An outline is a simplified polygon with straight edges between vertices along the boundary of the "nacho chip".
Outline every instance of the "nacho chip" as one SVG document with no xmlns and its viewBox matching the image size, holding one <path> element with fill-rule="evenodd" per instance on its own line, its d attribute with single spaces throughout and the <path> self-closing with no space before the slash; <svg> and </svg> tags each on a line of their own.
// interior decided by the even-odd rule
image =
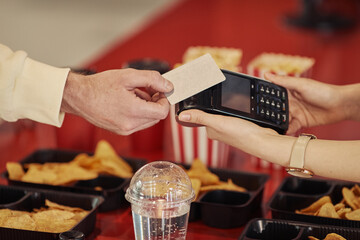
<svg viewBox="0 0 360 240">
<path fill-rule="evenodd" d="M 187 172 L 188 176 L 191 178 L 196 178 L 200 180 L 202 186 L 211 185 L 213 185 L 219 183 L 220 180 L 219 177 L 210 171 L 208 169 L 203 162 L 199 159 L 195 159 L 192 164 L 190 168 Z"/>
<path fill-rule="evenodd" d="M 80 208 L 66 206 L 55 203 L 50 201 L 46 199 L 45 204 L 49 208 L 43 207 L 39 209 L 35 209 L 31 212 L 22 211 L 6 209 L 0 209 L 0 227 L 14 228 L 18 229 L 33 230 L 45 232 L 57 233 L 62 232 L 69 230 L 73 227 L 88 214 L 88 212 Z"/>
<path fill-rule="evenodd" d="M 75 216 L 74 213 L 68 211 L 56 209 L 52 209 L 50 210 L 43 211 L 33 214 L 33 216 L 32 216 L 35 221 L 40 220 L 48 220 L 53 219 L 62 220 L 66 220 L 70 219 Z"/>
<path fill-rule="evenodd" d="M 325 203 L 331 203 L 331 200 L 329 196 L 323 196 L 318 200 L 311 204 L 309 207 L 299 210 L 300 213 L 314 213 L 320 209 Z"/>
<path fill-rule="evenodd" d="M 75 164 L 84 168 L 91 168 L 92 164 L 97 160 L 85 153 L 80 153 L 69 163 L 71 164 Z"/>
<path fill-rule="evenodd" d="M 79 212 L 77 211 L 83 212 L 84 210 L 84 209 L 76 207 L 71 207 L 63 205 L 58 204 L 47 199 L 45 201 L 45 205 L 49 207 L 49 209 L 54 209 L 65 210 L 71 212 Z"/>
<path fill-rule="evenodd" d="M 52 171 L 43 171 L 40 169 L 35 165 L 30 165 L 28 170 L 24 176 L 22 177 L 21 181 L 34 183 L 45 184 L 50 184 L 57 179 L 57 174 Z"/>
<path fill-rule="evenodd" d="M 127 171 L 129 170 L 125 169 L 122 162 L 112 158 L 102 158 L 101 161 L 101 165 L 100 170 L 104 170 L 103 171 L 112 175 L 117 176 L 123 178 L 131 178 L 133 174 L 132 171 Z"/>
<path fill-rule="evenodd" d="M 336 211 L 340 211 L 338 210 L 345 208 L 345 204 L 343 203 L 339 203 L 335 205 L 334 206 Z"/>
<path fill-rule="evenodd" d="M 195 178 L 190 178 L 192 185 L 192 189 L 193 187 L 195 194 L 195 198 L 194 200 L 195 202 L 199 194 L 201 186 L 201 181 L 199 179 Z"/>
<path fill-rule="evenodd" d="M 64 232 L 69 230 L 74 226 L 78 223 L 76 221 L 72 219 L 68 219 L 65 221 L 56 219 L 52 219 L 50 223 L 49 220 L 50 219 L 44 219 L 40 218 L 35 220 L 36 226 L 36 231 L 46 232 L 57 233 Z"/>
<path fill-rule="evenodd" d="M 345 218 L 349 220 L 353 220 L 360 221 L 360 209 L 356 209 L 358 210 L 355 210 L 351 212 L 345 214 Z"/>
<path fill-rule="evenodd" d="M 206 192 L 216 190 L 222 190 L 235 191 L 244 192 L 248 191 L 244 188 L 237 185 L 233 183 L 231 179 L 228 179 L 228 182 L 219 182 L 218 184 L 214 185 L 210 185 L 201 187 L 200 191 L 202 192 Z"/>
<path fill-rule="evenodd" d="M 348 206 L 350 206 L 353 210 L 358 209 L 358 208 L 355 202 L 357 201 L 357 200 L 353 192 L 349 189 L 345 187 L 342 188 L 342 193 L 345 201 Z"/>
<path fill-rule="evenodd" d="M 9 179 L 14 180 L 20 181 L 22 177 L 23 177 L 25 173 L 23 169 L 23 168 L 20 163 L 12 162 L 7 162 L 6 164 L 6 168 L 8 172 L 9 176 Z"/>
<path fill-rule="evenodd" d="M 360 186 L 357 184 L 356 184 L 351 188 L 353 189 L 351 189 L 355 196 L 360 197 Z"/>
<path fill-rule="evenodd" d="M 308 236 L 308 239 L 311 240 L 321 240 L 317 238 L 312 236 Z"/>
<path fill-rule="evenodd" d="M 13 216 L 9 217 L 3 222 L 2 226 L 6 228 L 11 228 L 27 230 L 34 230 L 36 229 L 36 225 L 33 219 L 27 214 L 23 214 L 19 216 Z"/>
<path fill-rule="evenodd" d="M 108 142 L 104 140 L 100 140 L 97 144 L 95 151 L 94 156 L 99 158 L 102 159 L 111 159 L 111 161 L 114 161 L 117 166 L 118 164 L 121 168 L 130 173 L 132 173 L 132 169 L 130 165 L 124 160 L 120 157 L 118 156 L 116 152 Z"/>
<path fill-rule="evenodd" d="M 352 212 L 352 209 L 350 208 L 342 208 L 336 211 L 338 215 L 339 215 L 341 219 L 345 219 L 346 217 L 345 215 L 348 213 Z"/>
<path fill-rule="evenodd" d="M 335 208 L 333 204 L 328 202 L 321 206 L 320 210 L 319 208 L 319 214 L 318 212 L 317 216 L 333 218 L 340 218 L 336 211 L 335 212 Z"/>
<path fill-rule="evenodd" d="M 11 210 L 9 209 L 0 209 L 0 226 L 2 226 L 3 222 L 8 218 L 11 216 L 12 216 Z"/>
<path fill-rule="evenodd" d="M 327 235 L 324 240 L 346 240 L 345 238 L 335 233 L 331 233 L 327 234 Z"/>
<path fill-rule="evenodd" d="M 80 180 L 88 180 L 96 178 L 98 174 L 87 170 L 76 165 L 64 164 L 59 164 L 57 168 L 53 171 L 56 175 L 56 179 L 51 182 L 50 181 L 46 182 L 53 185 L 63 185 L 71 183 Z"/>
</svg>

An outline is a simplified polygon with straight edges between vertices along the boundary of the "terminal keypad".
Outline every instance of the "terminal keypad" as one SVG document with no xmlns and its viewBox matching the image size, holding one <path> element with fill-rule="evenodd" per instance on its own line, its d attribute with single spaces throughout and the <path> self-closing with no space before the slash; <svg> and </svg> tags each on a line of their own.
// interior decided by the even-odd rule
<svg viewBox="0 0 360 240">
<path fill-rule="evenodd" d="M 286 93 L 284 90 L 275 88 L 265 83 L 261 83 L 256 86 L 256 114 L 269 120 L 277 124 L 285 124 L 287 120 L 287 116 L 286 112 L 287 108 L 285 100 L 286 100 Z"/>
</svg>

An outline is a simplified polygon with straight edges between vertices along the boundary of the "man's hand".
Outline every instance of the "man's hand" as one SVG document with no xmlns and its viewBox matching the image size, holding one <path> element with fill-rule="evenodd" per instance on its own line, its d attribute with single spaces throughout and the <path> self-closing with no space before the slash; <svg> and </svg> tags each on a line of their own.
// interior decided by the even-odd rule
<svg viewBox="0 0 360 240">
<path fill-rule="evenodd" d="M 153 126 L 161 120 L 166 118 L 168 114 L 170 105 L 163 93 L 173 91 L 173 86 L 171 82 L 162 77 L 158 72 L 154 71 L 127 69 L 111 70 L 91 75 L 86 76 L 70 72 L 65 86 L 61 110 L 62 111 L 80 116 L 96 126 L 103 128 L 121 135 L 128 135 L 134 132 Z"/>
</svg>

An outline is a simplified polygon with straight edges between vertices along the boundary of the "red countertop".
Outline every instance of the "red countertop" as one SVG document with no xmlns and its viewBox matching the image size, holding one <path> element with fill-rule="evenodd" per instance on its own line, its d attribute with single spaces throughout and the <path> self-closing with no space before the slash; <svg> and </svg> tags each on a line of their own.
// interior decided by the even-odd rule
<svg viewBox="0 0 360 240">
<path fill-rule="evenodd" d="M 254 57 L 263 52 L 271 52 L 307 56 L 316 60 L 311 77 L 320 81 L 335 84 L 347 84 L 360 82 L 360 74 L 357 70 L 360 65 L 360 29 L 358 25 L 351 31 L 332 33 L 323 33 L 295 28 L 285 24 L 283 19 L 286 14 L 298 11 L 298 1 L 281 0 L 273 1 L 247 0 L 184 0 L 154 18 L 135 34 L 108 47 L 103 54 L 85 64 L 84 67 L 99 71 L 122 67 L 126 61 L 148 57 L 166 60 L 172 65 L 181 62 L 183 53 L 188 47 L 197 45 L 241 48 L 243 52 L 242 67 L 246 70 L 246 64 Z M 25 120 L 14 123 L 6 123 L 0 126 L 0 170 L 4 171 L 6 162 L 19 160 L 38 148 L 57 148 L 93 151 L 98 140 L 106 139 L 113 145 L 120 155 L 143 158 L 148 160 L 171 159 L 171 145 L 165 143 L 169 136 L 168 119 L 153 127 L 129 136 L 119 136 L 95 127 L 78 117 L 67 116 L 61 129 Z M 134 239 L 130 208 L 115 211 L 98 214 L 96 228 L 88 239 L 104 240 L 123 239 Z M 228 168 L 267 173 L 271 176 L 265 188 L 264 203 L 266 203 L 285 175 L 282 171 L 260 169 L 251 165 L 246 154 L 234 150 Z M 352 140 L 360 138 L 360 123 L 349 121 L 309 129 L 305 131 L 313 133 L 322 139 Z M 187 239 L 237 239 L 244 228 L 224 229 L 210 228 L 199 222 L 190 222 L 188 228 Z M 356 1 L 333 1 L 341 11 L 353 14 L 356 10 Z M 138 145 L 139 139 L 147 144 Z M 3 178 L 1 184 L 6 184 Z"/>
</svg>

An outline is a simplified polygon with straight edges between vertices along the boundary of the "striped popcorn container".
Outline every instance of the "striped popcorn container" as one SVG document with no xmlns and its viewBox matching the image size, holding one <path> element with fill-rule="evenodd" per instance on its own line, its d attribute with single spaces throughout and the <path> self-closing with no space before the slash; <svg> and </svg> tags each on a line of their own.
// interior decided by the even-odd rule
<svg viewBox="0 0 360 240">
<path fill-rule="evenodd" d="M 313 66 L 315 62 L 314 59 L 306 57 L 294 55 L 289 55 L 273 53 L 262 53 L 249 62 L 247 66 L 247 74 L 258 77 L 263 79 L 265 72 L 270 72 L 277 75 L 283 75 L 297 77 L 303 77 L 310 78 L 311 76 Z M 283 170 L 283 168 L 279 165 L 271 163 L 253 156 L 251 156 L 251 163 L 257 167 L 262 168 L 272 168 L 278 170 Z"/>
<path fill-rule="evenodd" d="M 191 164 L 196 157 L 205 163 L 208 167 L 224 168 L 228 167 L 228 163 L 230 148 L 229 146 L 221 142 L 209 139 L 207 135 L 205 127 L 185 127 L 177 123 L 175 116 L 175 109 L 173 105 L 170 112 L 170 119 L 171 131 L 173 146 L 173 157 L 175 162 L 186 164 Z M 206 46 L 189 46 L 183 55 L 182 63 L 186 63 L 195 59 L 205 54 L 209 53 L 217 64 L 219 68 L 235 71 L 240 71 L 240 64 L 242 56 L 242 50 L 237 48 Z M 176 63 L 175 67 L 181 65 Z"/>
<path fill-rule="evenodd" d="M 173 105 L 170 111 L 170 121 L 173 146 L 174 161 L 179 163 L 192 165 L 193 160 L 197 158 L 204 162 L 208 167 L 221 168 L 226 168 L 228 165 L 230 147 L 224 143 L 214 140 L 207 138 L 206 127 L 185 127 L 177 123 L 175 116 L 175 110 Z"/>
<path fill-rule="evenodd" d="M 298 77 L 311 77 L 312 68 L 314 64 L 314 59 L 306 57 L 294 55 L 290 55 L 271 53 L 262 53 L 249 62 L 247 66 L 247 73 L 250 75 L 256 76 L 264 79 L 264 72 L 270 72 L 277 75 L 284 75 Z"/>
</svg>

